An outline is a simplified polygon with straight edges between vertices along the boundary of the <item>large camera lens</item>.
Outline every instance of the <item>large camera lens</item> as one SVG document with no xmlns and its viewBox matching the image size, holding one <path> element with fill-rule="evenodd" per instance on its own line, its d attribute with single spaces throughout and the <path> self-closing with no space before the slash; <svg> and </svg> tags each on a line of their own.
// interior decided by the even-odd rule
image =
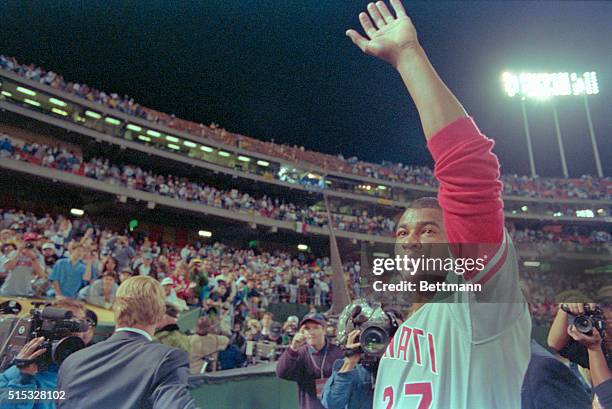
<svg viewBox="0 0 612 409">
<path fill-rule="evenodd" d="M 573 324 L 579 332 L 585 334 L 589 335 L 592 334 L 593 326 L 593 322 L 590 317 L 586 316 L 577 316 L 574 320 Z"/>
<path fill-rule="evenodd" d="M 71 354 L 85 347 L 84 341 L 80 338 L 75 336 L 70 336 L 53 343 L 52 354 L 52 358 L 55 363 L 59 365 Z"/>
<path fill-rule="evenodd" d="M 382 356 L 389 342 L 389 338 L 387 332 L 382 328 L 375 326 L 371 326 L 363 330 L 360 336 L 360 340 L 361 348 L 368 354 L 376 356 Z"/>
</svg>

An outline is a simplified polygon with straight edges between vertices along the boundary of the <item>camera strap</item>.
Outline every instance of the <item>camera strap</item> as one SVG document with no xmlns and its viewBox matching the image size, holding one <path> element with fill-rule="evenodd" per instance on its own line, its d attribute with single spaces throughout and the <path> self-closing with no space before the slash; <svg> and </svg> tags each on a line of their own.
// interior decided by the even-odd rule
<svg viewBox="0 0 612 409">
<path fill-rule="evenodd" d="M 13 363 L 17 368 L 21 369 L 26 367 L 35 362 L 35 360 L 29 359 L 23 359 L 15 358 L 13 361 Z"/>
</svg>

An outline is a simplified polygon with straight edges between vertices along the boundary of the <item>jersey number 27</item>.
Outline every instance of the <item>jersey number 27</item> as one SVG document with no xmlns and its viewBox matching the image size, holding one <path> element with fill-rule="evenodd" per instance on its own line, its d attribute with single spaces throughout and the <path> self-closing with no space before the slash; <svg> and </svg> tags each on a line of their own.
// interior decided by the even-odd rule
<svg viewBox="0 0 612 409">
<path fill-rule="evenodd" d="M 420 382 L 416 383 L 408 383 L 404 384 L 404 396 L 416 395 L 420 395 L 420 400 L 416 409 L 429 409 L 433 400 L 433 396 L 431 382 Z M 383 399 L 387 404 L 386 409 L 392 409 L 394 404 L 394 391 L 392 386 L 387 386 L 384 390 Z"/>
</svg>

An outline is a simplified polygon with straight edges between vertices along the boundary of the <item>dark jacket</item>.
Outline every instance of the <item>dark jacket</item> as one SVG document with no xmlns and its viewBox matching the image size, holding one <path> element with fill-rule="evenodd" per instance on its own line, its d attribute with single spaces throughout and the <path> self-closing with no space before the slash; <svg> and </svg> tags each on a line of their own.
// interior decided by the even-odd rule
<svg viewBox="0 0 612 409">
<path fill-rule="evenodd" d="M 323 395 L 322 402 L 323 406 L 328 409 L 373 409 L 373 395 L 372 372 L 360 364 L 350 371 L 342 373 L 338 372 L 344 363 L 344 359 L 340 359 L 335 362 L 333 366 L 333 373 L 326 383 Z"/>
<path fill-rule="evenodd" d="M 58 382 L 58 390 L 65 391 L 66 400 L 58 400 L 58 409 L 98 409 L 102 408 L 125 409 L 147 408 L 164 409 L 195 409 L 196 405 L 188 389 L 189 363 L 187 354 L 181 350 L 150 341 L 142 335 L 132 332 L 123 331 L 115 333 L 108 339 L 74 353 L 65 360 L 60 367 Z"/>
<path fill-rule="evenodd" d="M 532 340 L 531 345 L 531 358 L 523 382 L 521 394 L 522 409 L 591 409 L 591 397 L 575 375 L 561 362 L 545 349 Z"/>
<path fill-rule="evenodd" d="M 612 408 L 612 379 L 603 382 L 594 388 L 594 391 L 597 396 L 600 403 L 602 407 L 607 408 Z"/>
<path fill-rule="evenodd" d="M 283 379 L 294 381 L 298 384 L 298 397 L 300 409 L 325 409 L 319 400 L 316 395 L 316 379 L 321 378 L 321 368 L 323 371 L 323 379 L 331 377 L 333 365 L 335 361 L 344 357 L 342 350 L 337 346 L 326 340 L 326 345 L 322 350 L 317 352 L 311 347 L 307 345 L 302 346 L 298 351 L 294 351 L 290 348 L 285 351 L 279 359 L 276 370 L 277 376 Z"/>
</svg>

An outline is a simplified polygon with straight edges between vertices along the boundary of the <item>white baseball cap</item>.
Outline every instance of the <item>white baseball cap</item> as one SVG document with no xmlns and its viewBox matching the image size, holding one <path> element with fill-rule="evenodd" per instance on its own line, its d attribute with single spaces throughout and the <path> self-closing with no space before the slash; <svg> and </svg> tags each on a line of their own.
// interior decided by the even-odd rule
<svg viewBox="0 0 612 409">
<path fill-rule="evenodd" d="M 174 284 L 171 278 L 169 277 L 167 277 L 163 279 L 160 284 L 163 286 L 168 285 L 172 285 Z"/>
</svg>

